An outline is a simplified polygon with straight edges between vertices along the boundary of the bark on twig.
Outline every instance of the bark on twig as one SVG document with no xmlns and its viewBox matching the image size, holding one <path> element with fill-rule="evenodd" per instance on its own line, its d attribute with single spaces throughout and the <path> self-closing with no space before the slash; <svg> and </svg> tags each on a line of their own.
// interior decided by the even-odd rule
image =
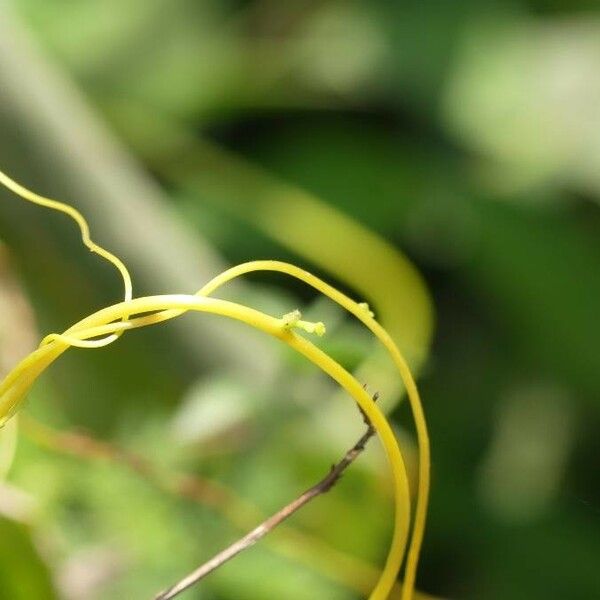
<svg viewBox="0 0 600 600">
<path fill-rule="evenodd" d="M 375 434 L 375 430 L 365 414 L 361 411 L 364 420 L 367 425 L 367 430 L 356 443 L 344 456 L 339 462 L 335 464 L 323 479 L 260 524 L 247 534 L 230 545 L 175 584 L 155 596 L 155 600 L 170 600 L 197 583 L 205 577 L 242 552 L 252 546 L 305 505 L 318 496 L 328 492 L 337 482 L 345 471 L 363 451 L 371 437 Z M 377 394 L 373 398 L 377 400 Z"/>
</svg>

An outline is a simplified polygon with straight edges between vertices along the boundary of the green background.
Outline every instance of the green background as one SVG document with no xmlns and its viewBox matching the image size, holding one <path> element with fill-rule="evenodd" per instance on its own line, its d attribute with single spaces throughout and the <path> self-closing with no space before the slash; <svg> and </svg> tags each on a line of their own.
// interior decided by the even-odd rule
<svg viewBox="0 0 600 600">
<path fill-rule="evenodd" d="M 89 217 L 94 239 L 126 259 L 138 294 L 194 291 L 226 265 L 261 258 L 288 259 L 322 276 L 372 307 L 397 340 L 418 377 L 431 434 L 433 487 L 417 587 L 435 597 L 480 600 L 589 600 L 600 597 L 600 318 L 600 10 L 592 1 L 194 0 L 11 0 L 0 7 L 0 168 L 40 193 L 71 202 Z M 147 458 L 166 479 L 185 473 L 218 481 L 265 513 L 275 510 L 317 480 L 356 439 L 361 420 L 349 401 L 304 361 L 244 327 L 190 314 L 179 322 L 139 331 L 100 351 L 71 350 L 36 385 L 25 411 L 65 432 L 78 430 Z M 73 456 L 50 449 L 23 426 L 13 466 L 0 491 L 0 599 L 150 598 L 241 534 L 242 506 L 190 502 L 118 461 Z M 310 535 L 302 560 L 280 549 L 291 541 L 279 533 L 224 567 L 184 597 L 216 600 L 359 599 L 357 570 L 326 560 L 333 549 L 373 567 L 382 564 L 390 538 L 391 488 L 381 447 L 374 442 L 335 489 L 294 517 L 291 526 Z M 82 247 L 75 227 L 61 216 L 27 205 L 3 190 L 0 203 L 2 368 L 7 371 L 41 334 L 62 330 L 123 294 L 114 272 Z M 413 472 L 416 464 L 414 432 L 400 386 L 363 329 L 305 287 L 278 275 L 257 275 L 223 293 L 278 316 L 296 308 L 329 326 L 320 344 L 382 394 Z"/>
</svg>

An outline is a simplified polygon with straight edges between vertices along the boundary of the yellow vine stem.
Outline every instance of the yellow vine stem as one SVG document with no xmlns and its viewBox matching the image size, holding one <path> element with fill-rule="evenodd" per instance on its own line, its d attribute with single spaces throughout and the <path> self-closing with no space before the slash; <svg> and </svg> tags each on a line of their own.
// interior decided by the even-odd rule
<svg viewBox="0 0 600 600">
<path fill-rule="evenodd" d="M 298 329 L 319 334 L 324 332 L 323 323 L 311 324 L 300 320 L 300 315 L 295 313 L 276 318 L 246 306 L 223 300 L 207 297 L 221 286 L 235 278 L 253 271 L 277 271 L 301 280 L 338 303 L 366 325 L 385 346 L 397 367 L 406 387 L 416 426 L 419 446 L 419 484 L 414 524 L 406 564 L 402 600 L 410 600 L 413 596 L 417 564 L 424 531 L 429 484 L 429 442 L 424 417 L 417 389 L 409 369 L 398 348 L 364 303 L 357 303 L 331 286 L 307 272 L 292 265 L 276 261 L 257 261 L 243 264 L 228 270 L 211 280 L 195 295 L 182 294 L 153 296 L 133 299 L 131 281 L 128 271 L 120 260 L 91 241 L 87 224 L 82 216 L 69 206 L 34 194 L 0 172 L 0 182 L 25 199 L 68 214 L 79 224 L 85 245 L 114 264 L 121 273 L 125 284 L 125 301 L 103 309 L 83 319 L 62 334 L 51 334 L 44 339 L 38 348 L 16 366 L 0 384 L 0 424 L 12 415 L 39 375 L 70 346 L 90 348 L 104 346 L 115 340 L 126 330 L 158 323 L 190 311 L 207 312 L 243 322 L 282 341 L 311 361 L 349 393 L 371 421 L 381 440 L 387 455 L 393 476 L 395 505 L 394 530 L 388 557 L 378 582 L 369 596 L 370 600 L 386 600 L 395 582 L 404 558 L 410 531 L 410 496 L 405 464 L 396 439 L 387 419 L 358 381 L 332 358 L 293 330 Z"/>
<path fill-rule="evenodd" d="M 83 244 L 92 252 L 97 254 L 115 266 L 120 273 L 123 280 L 125 293 L 124 297 L 125 301 L 131 300 L 133 295 L 132 281 L 128 270 L 124 264 L 118 257 L 92 241 L 88 224 L 80 212 L 69 205 L 37 194 L 21 185 L 0 170 L 0 183 L 17 195 L 30 202 L 65 214 L 72 218 L 79 227 Z M 120 336 L 119 331 L 103 340 L 95 340 L 94 348 L 110 344 Z"/>
</svg>

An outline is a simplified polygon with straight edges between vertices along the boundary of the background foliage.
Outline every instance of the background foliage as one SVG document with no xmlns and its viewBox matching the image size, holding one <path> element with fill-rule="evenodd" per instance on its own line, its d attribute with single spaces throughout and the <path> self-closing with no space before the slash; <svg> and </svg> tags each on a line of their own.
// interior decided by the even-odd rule
<svg viewBox="0 0 600 600">
<path fill-rule="evenodd" d="M 12 0 L 0 6 L 0 167 L 40 192 L 74 203 L 88 216 L 98 241 L 127 259 L 139 294 L 196 290 L 224 264 L 269 257 L 296 261 L 371 303 L 418 371 L 433 445 L 433 495 L 418 587 L 443 598 L 486 599 L 593 599 L 600 591 L 599 375 L 600 221 L 600 16 L 595 2 L 550 0 L 370 1 L 176 0 Z M 72 351 L 36 386 L 26 412 L 61 431 L 83 430 L 151 462 L 151 475 L 137 463 L 76 438 L 62 439 L 23 420 L 15 462 L 0 490 L 0 588 L 5 598 L 148 598 L 222 547 L 264 511 L 274 510 L 314 482 L 351 443 L 361 424 L 353 407 L 303 362 L 258 335 L 207 317 L 186 316 L 181 323 L 139 332 L 100 352 Z M 389 534 L 390 488 L 381 451 L 374 443 L 337 488 L 293 519 L 293 532 L 282 532 L 221 570 L 186 597 L 208 599 L 356 599 L 383 558 Z M 83 250 L 72 224 L 1 193 L 1 364 L 5 372 L 43 333 L 60 330 L 122 294 L 112 271 Z M 330 326 L 322 345 L 380 391 L 409 456 L 415 448 L 409 417 L 397 382 L 363 330 L 301 286 L 272 277 L 254 277 L 226 293 L 279 315 L 297 307 Z M 225 496 L 182 499 L 182 472 L 225 484 Z M 12 441 L 2 438 L 1 455 L 9 458 Z"/>
</svg>

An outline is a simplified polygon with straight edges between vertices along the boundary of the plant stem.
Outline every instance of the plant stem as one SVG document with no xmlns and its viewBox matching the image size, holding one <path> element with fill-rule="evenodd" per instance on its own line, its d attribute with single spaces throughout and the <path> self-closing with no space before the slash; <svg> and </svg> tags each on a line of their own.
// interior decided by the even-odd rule
<svg viewBox="0 0 600 600">
<path fill-rule="evenodd" d="M 157 595 L 154 600 L 170 600 L 197 583 L 205 577 L 243 551 L 248 549 L 305 505 L 318 496 L 328 492 L 337 482 L 345 471 L 363 451 L 368 441 L 375 434 L 375 430 L 369 422 L 367 430 L 357 442 L 329 472 L 323 479 L 260 524 L 247 534 L 230 545 L 175 584 Z"/>
</svg>

